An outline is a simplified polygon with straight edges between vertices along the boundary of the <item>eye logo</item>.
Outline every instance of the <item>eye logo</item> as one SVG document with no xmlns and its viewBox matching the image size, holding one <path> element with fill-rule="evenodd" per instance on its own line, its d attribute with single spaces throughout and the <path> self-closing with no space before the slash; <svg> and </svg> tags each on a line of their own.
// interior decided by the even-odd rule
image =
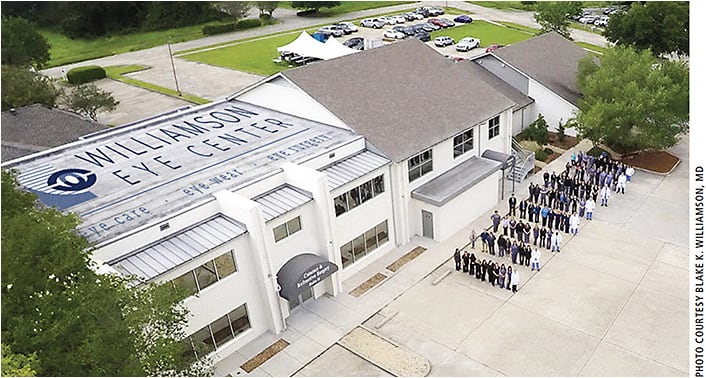
<svg viewBox="0 0 706 378">
<path fill-rule="evenodd" d="M 80 192 L 89 188 L 95 184 L 97 180 L 96 175 L 90 171 L 84 169 L 74 168 L 72 169 L 66 169 L 55 172 L 47 179 L 47 184 L 50 188 L 61 191 L 70 192 Z"/>
</svg>

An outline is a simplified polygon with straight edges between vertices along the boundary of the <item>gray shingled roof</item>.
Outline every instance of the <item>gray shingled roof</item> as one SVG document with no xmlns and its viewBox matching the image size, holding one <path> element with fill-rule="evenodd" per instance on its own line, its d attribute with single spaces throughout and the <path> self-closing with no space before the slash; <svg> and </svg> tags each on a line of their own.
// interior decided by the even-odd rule
<svg viewBox="0 0 706 378">
<path fill-rule="evenodd" d="M 513 106 L 514 102 L 499 91 L 478 78 L 465 64 L 457 64 L 445 58 L 430 47 L 415 39 L 409 39 L 381 47 L 283 72 L 286 77 L 369 141 L 390 159 L 400 162 L 471 126 L 482 122 Z"/>
<path fill-rule="evenodd" d="M 493 54 L 508 63 L 556 93 L 563 98 L 573 104 L 577 105 L 580 94 L 576 81 L 576 77 L 578 66 L 578 61 L 589 53 L 579 46 L 564 38 L 555 31 L 495 50 Z"/>
<path fill-rule="evenodd" d="M 50 108 L 40 104 L 35 104 L 16 109 L 14 112 L 8 111 L 2 112 L 1 118 L 2 150 L 2 161 L 7 161 L 37 152 L 76 141 L 82 136 L 108 128 L 107 126 L 93 121 L 71 112 L 54 108 Z"/>
<path fill-rule="evenodd" d="M 534 102 L 532 98 L 527 96 L 481 66 L 475 61 L 467 61 L 463 63 L 468 65 L 470 70 L 481 79 L 491 86 L 498 90 L 515 103 L 513 111 L 520 109 Z"/>
</svg>

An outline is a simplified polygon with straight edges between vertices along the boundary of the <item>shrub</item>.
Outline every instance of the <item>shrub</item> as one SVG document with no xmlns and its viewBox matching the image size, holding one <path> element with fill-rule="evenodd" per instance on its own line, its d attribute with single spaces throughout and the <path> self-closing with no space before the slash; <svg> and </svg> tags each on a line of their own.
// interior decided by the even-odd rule
<svg viewBox="0 0 706 378">
<path fill-rule="evenodd" d="M 216 25 L 209 25 L 205 26 L 202 30 L 202 34 L 206 35 L 210 35 L 221 34 L 235 31 L 248 29 L 257 27 L 261 26 L 261 19 L 246 19 L 236 22 L 238 23 L 232 23 Z"/>
<path fill-rule="evenodd" d="M 535 159 L 543 162 L 547 160 L 548 156 L 548 155 L 545 150 L 540 150 L 536 152 L 535 153 Z"/>
<path fill-rule="evenodd" d="M 541 145 L 546 144 L 548 139 L 549 134 L 548 129 L 548 125 L 544 118 L 540 112 L 537 119 L 528 126 L 523 132 L 528 140 L 532 140 L 536 142 Z"/>
<path fill-rule="evenodd" d="M 237 30 L 241 30 L 258 27 L 261 26 L 261 21 L 258 19 L 246 19 L 237 22 L 236 27 Z"/>
<path fill-rule="evenodd" d="M 102 67 L 94 65 L 87 66 L 77 67 L 72 69 L 66 74 L 68 82 L 72 84 L 82 84 L 101 79 L 106 77 L 106 72 Z"/>
<path fill-rule="evenodd" d="M 544 152 L 548 155 L 550 155 L 554 153 L 554 152 L 551 148 L 547 147 L 545 149 L 544 147 Z"/>
</svg>

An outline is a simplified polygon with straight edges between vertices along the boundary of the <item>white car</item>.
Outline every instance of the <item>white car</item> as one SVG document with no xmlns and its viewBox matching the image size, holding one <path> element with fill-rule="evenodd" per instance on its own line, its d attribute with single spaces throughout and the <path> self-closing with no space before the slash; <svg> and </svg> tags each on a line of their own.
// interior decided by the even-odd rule
<svg viewBox="0 0 706 378">
<path fill-rule="evenodd" d="M 396 23 L 396 21 L 389 17 L 384 16 L 380 16 L 375 20 L 385 22 L 386 25 L 395 25 Z"/>
<path fill-rule="evenodd" d="M 398 31 L 390 30 L 386 30 L 383 35 L 385 38 L 400 39 L 404 39 L 406 36 L 407 35 L 403 33 Z"/>
<path fill-rule="evenodd" d="M 434 40 L 434 45 L 438 47 L 443 47 L 447 46 L 455 44 L 454 43 L 454 39 L 448 36 L 439 36 L 441 37 L 436 37 Z"/>
<path fill-rule="evenodd" d="M 404 16 L 399 15 L 396 15 L 388 17 L 396 22 L 394 23 L 401 24 L 399 23 L 404 23 L 406 22 L 406 18 L 405 20 Z"/>
<path fill-rule="evenodd" d="M 344 25 L 348 27 L 351 31 L 356 32 L 360 29 L 351 22 L 340 22 L 339 25 Z"/>
<path fill-rule="evenodd" d="M 470 37 L 466 37 L 459 40 L 459 41 L 455 47 L 456 50 L 460 52 L 464 52 L 469 51 L 472 49 L 480 46 L 480 40 L 475 38 Z"/>
<path fill-rule="evenodd" d="M 366 27 L 378 29 L 379 29 L 386 25 L 385 21 L 376 19 L 365 19 L 361 21 L 360 25 L 364 27 Z"/>
</svg>

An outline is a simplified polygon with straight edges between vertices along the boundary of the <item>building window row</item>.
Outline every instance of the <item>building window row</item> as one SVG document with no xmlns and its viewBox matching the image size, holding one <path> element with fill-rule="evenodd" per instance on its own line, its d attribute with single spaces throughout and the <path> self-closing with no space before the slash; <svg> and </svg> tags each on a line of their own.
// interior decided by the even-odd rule
<svg viewBox="0 0 706 378">
<path fill-rule="evenodd" d="M 222 279 L 237 271 L 232 250 L 223 254 L 176 278 L 171 281 L 173 286 L 177 291 L 182 292 L 187 296 L 193 295 Z"/>
<path fill-rule="evenodd" d="M 387 219 L 385 221 L 368 230 L 363 234 L 357 237 L 351 241 L 344 244 L 340 247 L 343 268 L 349 266 L 367 254 L 371 252 L 389 240 Z"/>
<path fill-rule="evenodd" d="M 187 338 L 191 350 L 196 357 L 202 357 L 214 351 L 225 343 L 233 339 L 243 332 L 251 328 L 246 304 L 243 304 L 234 310 L 197 331 Z"/>
<path fill-rule="evenodd" d="M 433 167 L 432 152 L 431 148 L 413 157 L 408 160 L 409 182 L 411 182 L 432 171 Z"/>
<path fill-rule="evenodd" d="M 383 175 L 380 175 L 346 192 L 334 198 L 334 207 L 337 216 L 349 211 L 376 196 L 384 192 L 384 184 Z"/>
<path fill-rule="evenodd" d="M 496 116 L 488 121 L 488 139 L 491 139 L 500 134 L 500 116 Z"/>
<path fill-rule="evenodd" d="M 453 154 L 454 158 L 459 156 L 467 152 L 472 150 L 474 147 L 474 130 L 470 129 L 454 137 L 453 143 L 454 145 L 454 152 Z"/>
<path fill-rule="evenodd" d="M 300 216 L 298 216 L 284 223 L 273 228 L 275 243 L 301 230 L 301 220 Z"/>
</svg>

